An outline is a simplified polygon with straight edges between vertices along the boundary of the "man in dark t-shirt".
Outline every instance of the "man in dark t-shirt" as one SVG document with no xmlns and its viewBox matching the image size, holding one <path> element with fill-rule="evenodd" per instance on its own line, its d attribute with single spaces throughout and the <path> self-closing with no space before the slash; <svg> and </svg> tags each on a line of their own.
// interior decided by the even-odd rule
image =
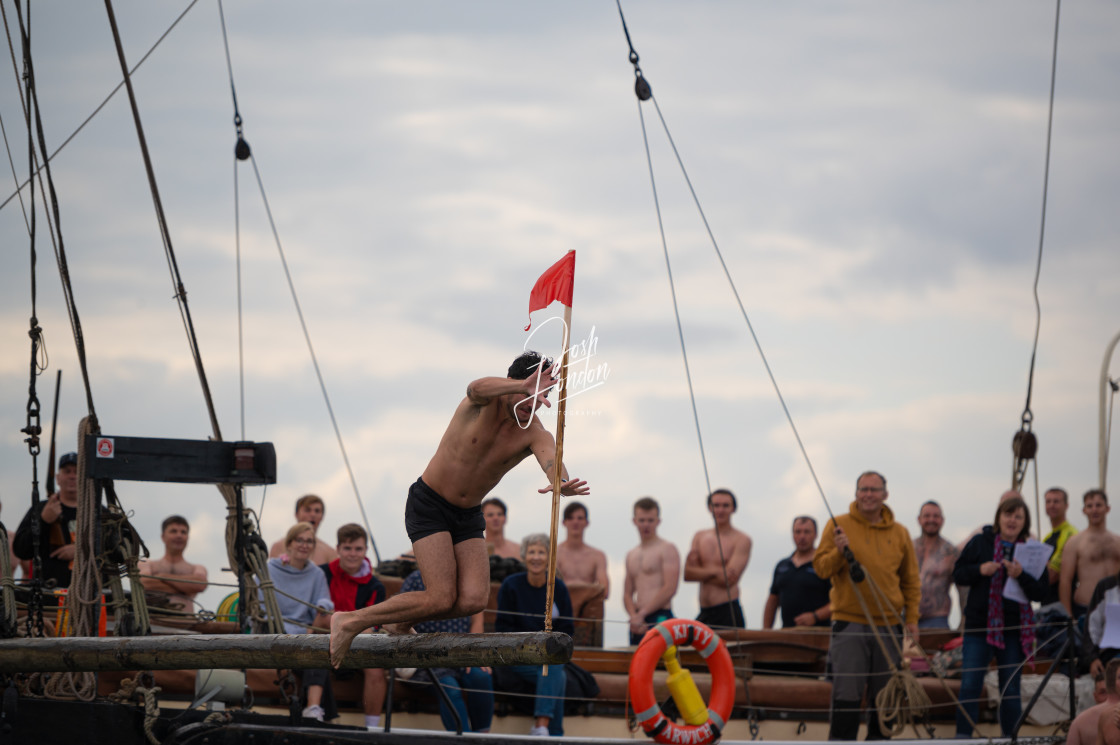
<svg viewBox="0 0 1120 745">
<path fill-rule="evenodd" d="M 39 554 L 42 570 L 41 578 L 47 587 L 67 588 L 70 584 L 75 550 L 74 537 L 77 520 L 78 478 L 78 454 L 70 451 L 59 458 L 57 477 L 58 491 L 42 502 L 39 517 Z M 37 509 L 33 506 L 25 515 L 16 532 L 12 548 L 16 556 L 22 560 L 33 560 L 35 551 L 32 531 Z"/>
<path fill-rule="evenodd" d="M 813 567 L 813 560 L 816 551 L 817 525 L 813 517 L 801 516 L 794 519 L 792 529 L 795 551 L 792 555 L 782 560 L 776 565 L 769 596 L 764 610 L 763 629 L 773 629 L 776 613 L 780 607 L 783 628 L 799 626 L 828 626 L 830 621 L 829 592 L 832 584 L 817 575 Z"/>
</svg>

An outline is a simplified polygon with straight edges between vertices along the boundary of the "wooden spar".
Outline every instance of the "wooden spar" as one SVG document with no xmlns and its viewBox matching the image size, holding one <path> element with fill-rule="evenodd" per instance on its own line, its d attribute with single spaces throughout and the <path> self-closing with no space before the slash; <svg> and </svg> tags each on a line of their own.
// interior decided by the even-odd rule
<svg viewBox="0 0 1120 745">
<path fill-rule="evenodd" d="M 572 311 L 571 306 L 565 306 L 561 365 L 561 376 L 558 392 L 556 436 L 555 435 L 556 448 L 554 462 L 550 533 L 550 543 L 546 598 L 545 621 L 545 631 L 552 631 L 552 610 L 554 599 L 554 588 L 557 569 L 557 549 L 559 514 L 560 491 L 563 480 L 563 451 L 566 403 L 568 397 L 567 382 L 568 376 L 570 335 Z"/>
<path fill-rule="evenodd" d="M 79 671 L 128 671 L 227 668 L 302 669 L 329 667 L 329 636 L 324 634 L 284 635 L 230 635 L 179 635 L 171 636 L 24 638 L 0 640 L 0 673 Z M 574 642 L 566 634 L 536 632 L 528 633 L 455 634 L 443 633 L 402 635 L 362 634 L 355 638 L 341 667 L 345 669 L 403 667 L 458 667 L 560 664 L 571 660 Z"/>
</svg>

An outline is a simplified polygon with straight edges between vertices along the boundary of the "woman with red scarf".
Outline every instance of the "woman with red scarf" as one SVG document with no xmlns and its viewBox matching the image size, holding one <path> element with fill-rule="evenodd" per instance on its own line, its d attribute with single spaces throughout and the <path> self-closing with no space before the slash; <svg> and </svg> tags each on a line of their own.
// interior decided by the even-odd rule
<svg viewBox="0 0 1120 745">
<path fill-rule="evenodd" d="M 1022 496 L 1011 496 L 1000 503 L 993 523 L 969 541 L 956 562 L 953 575 L 954 583 L 971 587 L 964 612 L 964 635 L 962 653 L 962 679 L 959 701 L 974 724 L 978 718 L 978 704 L 985 674 L 992 659 L 996 658 L 1000 690 L 999 719 L 1002 736 L 1010 736 L 1021 714 L 1020 685 L 1022 664 L 1035 652 L 1034 620 L 1030 603 L 1021 603 L 1003 596 L 1008 578 L 1016 581 L 1029 601 L 1042 601 L 1045 597 L 1049 585 L 1028 574 L 1014 557 L 1015 544 L 1024 542 L 1030 534 L 1030 515 Z M 972 725 L 958 708 L 956 732 L 958 737 L 972 738 Z"/>
</svg>

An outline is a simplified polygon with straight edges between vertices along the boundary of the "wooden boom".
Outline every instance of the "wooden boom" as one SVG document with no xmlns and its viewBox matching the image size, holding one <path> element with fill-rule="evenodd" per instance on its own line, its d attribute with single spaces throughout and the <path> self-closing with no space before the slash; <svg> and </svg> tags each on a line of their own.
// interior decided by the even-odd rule
<svg viewBox="0 0 1120 745">
<path fill-rule="evenodd" d="M 227 668 L 305 669 L 329 667 L 329 636 L 322 634 L 286 635 L 230 635 L 187 635 L 132 637 L 99 637 L 19 638 L 0 640 L 0 672 L 121 671 Z M 435 633 L 402 635 L 362 634 L 355 638 L 341 667 L 345 669 L 404 667 L 423 668 L 560 664 L 571 660 L 574 644 L 567 634 L 535 632 L 474 634 Z"/>
</svg>

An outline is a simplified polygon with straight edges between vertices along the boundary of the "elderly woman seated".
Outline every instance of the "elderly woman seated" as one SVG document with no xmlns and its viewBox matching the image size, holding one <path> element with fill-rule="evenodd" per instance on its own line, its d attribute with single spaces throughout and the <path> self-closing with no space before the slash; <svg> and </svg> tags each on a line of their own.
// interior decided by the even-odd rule
<svg viewBox="0 0 1120 745">
<path fill-rule="evenodd" d="M 284 554 L 268 561 L 269 575 L 278 592 L 276 597 L 286 634 L 307 634 L 320 616 L 319 607 L 332 612 L 334 607 L 324 572 L 310 560 L 316 544 L 315 528 L 310 522 L 298 522 L 289 529 L 283 541 Z M 330 690 L 330 678 L 328 669 L 309 669 L 302 672 L 303 685 L 306 695 L 306 706 L 302 716 L 323 721 L 325 713 L 329 719 L 337 716 Z"/>
<path fill-rule="evenodd" d="M 549 559 L 549 540 L 547 535 L 538 533 L 524 537 L 521 546 L 521 556 L 528 571 L 511 575 L 503 581 L 498 594 L 498 608 L 495 624 L 495 632 L 536 632 L 544 630 L 544 612 L 547 596 L 547 575 Z M 564 665 L 549 665 L 547 675 L 543 675 L 541 665 L 520 665 L 508 668 L 520 679 L 535 689 L 534 714 L 535 722 L 529 735 L 546 736 L 562 736 L 566 677 Z M 556 578 L 552 611 L 554 631 L 574 635 L 571 600 L 563 581 Z"/>
</svg>

